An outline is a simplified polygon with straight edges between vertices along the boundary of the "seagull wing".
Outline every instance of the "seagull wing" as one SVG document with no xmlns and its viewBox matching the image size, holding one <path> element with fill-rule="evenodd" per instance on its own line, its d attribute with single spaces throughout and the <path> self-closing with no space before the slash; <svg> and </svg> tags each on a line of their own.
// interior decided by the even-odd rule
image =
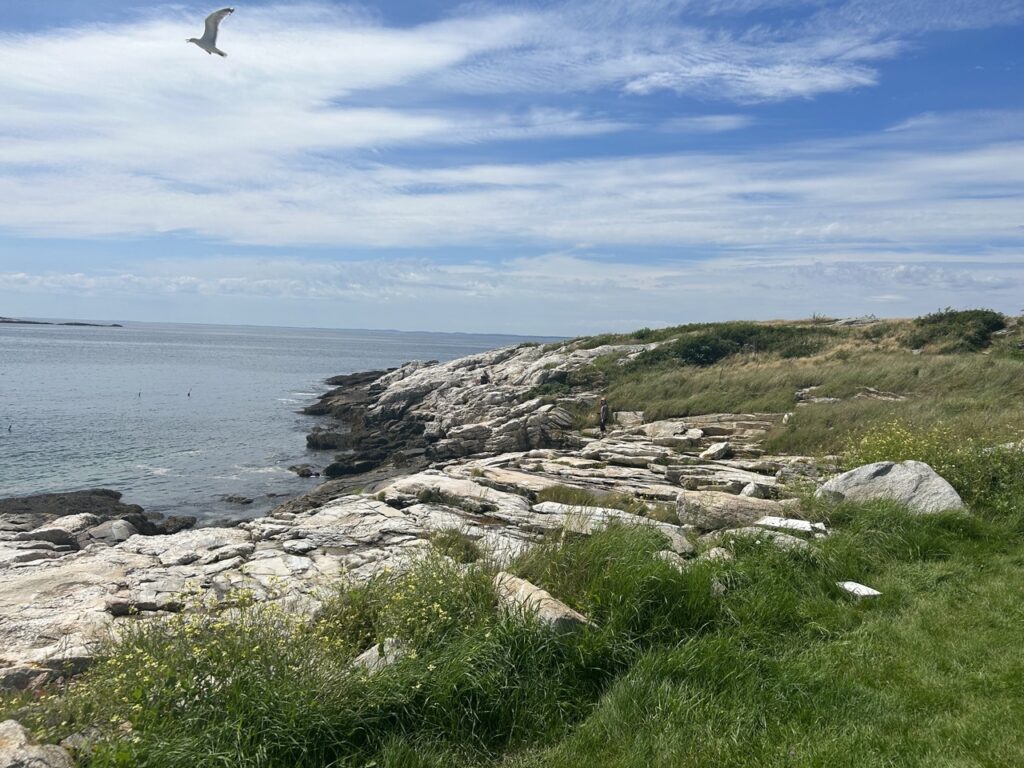
<svg viewBox="0 0 1024 768">
<path fill-rule="evenodd" d="M 234 8 L 225 8 L 212 13 L 205 19 L 205 31 L 202 40 L 211 45 L 215 45 L 217 37 L 219 25 L 224 18 L 234 12 Z"/>
</svg>

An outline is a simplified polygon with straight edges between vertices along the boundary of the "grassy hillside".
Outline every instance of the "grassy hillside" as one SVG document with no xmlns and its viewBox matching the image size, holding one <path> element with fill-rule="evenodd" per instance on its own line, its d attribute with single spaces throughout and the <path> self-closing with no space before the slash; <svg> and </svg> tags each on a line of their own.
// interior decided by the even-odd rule
<svg viewBox="0 0 1024 768">
<path fill-rule="evenodd" d="M 836 327 L 817 320 L 800 323 L 729 323 L 645 331 L 623 336 L 595 337 L 600 342 L 663 343 L 625 366 L 609 355 L 574 376 L 578 382 L 606 388 L 613 410 L 644 410 L 647 420 L 704 413 L 762 411 L 795 413 L 792 422 L 769 438 L 767 449 L 816 455 L 839 453 L 871 425 L 897 417 L 917 428 L 926 429 L 941 424 L 960 436 L 1005 441 L 1024 437 L 1024 322 L 984 310 L 961 312 L 947 311 L 909 321 L 882 321 L 863 326 Z M 839 398 L 842 402 L 797 407 L 795 393 L 811 386 L 815 397 Z M 868 396 L 867 388 L 904 398 L 896 402 Z"/>
</svg>

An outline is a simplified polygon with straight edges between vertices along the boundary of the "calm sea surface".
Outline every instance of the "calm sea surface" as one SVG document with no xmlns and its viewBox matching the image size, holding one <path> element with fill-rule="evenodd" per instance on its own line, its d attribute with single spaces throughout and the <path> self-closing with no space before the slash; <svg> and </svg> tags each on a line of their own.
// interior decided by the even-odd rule
<svg viewBox="0 0 1024 768">
<path fill-rule="evenodd" d="M 318 480 L 297 478 L 286 467 L 305 462 L 321 467 L 330 461 L 331 452 L 306 452 L 305 435 L 318 420 L 296 412 L 328 388 L 322 382 L 332 375 L 394 366 L 413 359 L 446 360 L 520 341 L 506 336 L 132 323 L 121 329 L 0 324 L 0 497 L 106 486 L 124 492 L 124 501 L 140 504 L 150 511 L 196 515 L 206 521 L 227 517 L 254 516 L 315 485 Z M 223 500 L 231 495 L 253 498 L 255 503 L 243 507 Z"/>
</svg>

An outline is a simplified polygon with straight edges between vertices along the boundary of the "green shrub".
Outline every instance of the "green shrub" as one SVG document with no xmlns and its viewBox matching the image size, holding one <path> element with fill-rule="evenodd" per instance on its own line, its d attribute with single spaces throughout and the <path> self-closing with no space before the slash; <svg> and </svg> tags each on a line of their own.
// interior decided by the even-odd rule
<svg viewBox="0 0 1024 768">
<path fill-rule="evenodd" d="M 673 342 L 643 353 L 634 362 L 631 367 L 635 369 L 666 362 L 672 362 L 704 367 L 712 365 L 739 353 L 769 353 L 785 358 L 810 356 L 820 351 L 836 333 L 835 329 L 802 325 L 770 325 L 748 322 L 732 322 L 718 324 L 684 336 Z"/>
<path fill-rule="evenodd" d="M 1006 328 L 1006 318 L 1001 313 L 986 309 L 960 310 L 947 309 L 914 319 L 914 329 L 905 337 L 904 344 L 915 349 L 933 345 L 937 351 L 945 353 L 972 352 L 982 350 L 990 345 L 993 333 Z"/>
</svg>

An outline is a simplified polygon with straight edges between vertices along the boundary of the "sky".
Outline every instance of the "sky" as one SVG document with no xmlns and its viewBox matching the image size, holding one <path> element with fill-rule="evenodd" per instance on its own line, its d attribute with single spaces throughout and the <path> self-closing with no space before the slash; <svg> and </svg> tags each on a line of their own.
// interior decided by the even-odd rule
<svg viewBox="0 0 1024 768">
<path fill-rule="evenodd" d="M 0 0 L 0 316 L 569 335 L 728 319 L 917 315 L 947 307 L 987 307 L 1014 314 L 1024 310 L 1024 0 L 627 0 L 544 2 L 244 2 L 220 26 L 221 59 L 186 43 L 217 5 L 111 0 Z"/>
</svg>

